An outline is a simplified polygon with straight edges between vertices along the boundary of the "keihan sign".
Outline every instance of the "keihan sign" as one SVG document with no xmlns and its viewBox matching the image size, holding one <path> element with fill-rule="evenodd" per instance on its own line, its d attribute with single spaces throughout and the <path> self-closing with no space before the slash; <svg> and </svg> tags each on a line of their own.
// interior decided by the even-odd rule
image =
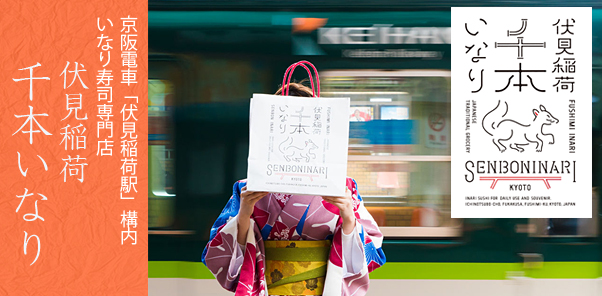
<svg viewBox="0 0 602 296">
<path fill-rule="evenodd" d="M 451 120 L 452 172 L 452 218 L 592 218 L 592 162 L 591 158 L 592 138 L 591 68 L 592 64 L 592 27 L 591 8 L 452 8 L 452 116 Z"/>
<path fill-rule="evenodd" d="M 318 43 L 321 44 L 451 44 L 451 28 L 447 27 L 393 27 L 389 25 L 375 25 L 371 27 L 334 27 L 320 28 L 318 31 Z"/>
</svg>

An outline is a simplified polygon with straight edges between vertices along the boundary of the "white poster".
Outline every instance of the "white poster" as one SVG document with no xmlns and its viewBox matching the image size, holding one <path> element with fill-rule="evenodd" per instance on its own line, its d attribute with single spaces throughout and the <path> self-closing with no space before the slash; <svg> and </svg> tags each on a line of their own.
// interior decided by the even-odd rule
<svg viewBox="0 0 602 296">
<path fill-rule="evenodd" d="M 549 7 L 527 8 L 452 8 L 452 161 L 452 218 L 592 218 L 592 161 L 591 157 L 592 139 L 592 25 L 591 8 L 553 8 Z"/>
<path fill-rule="evenodd" d="M 250 110 L 250 145 L 249 150 L 247 184 L 249 190 L 315 195 L 345 196 L 349 127 L 349 98 L 322 98 L 300 97 L 254 94 Z"/>
</svg>

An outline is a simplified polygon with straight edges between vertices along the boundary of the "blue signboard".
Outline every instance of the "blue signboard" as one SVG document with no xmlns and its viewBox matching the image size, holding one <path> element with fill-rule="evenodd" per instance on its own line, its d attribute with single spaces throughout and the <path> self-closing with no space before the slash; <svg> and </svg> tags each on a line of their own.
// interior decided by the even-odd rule
<svg viewBox="0 0 602 296">
<path fill-rule="evenodd" d="M 359 122 L 350 122 L 350 126 L 349 137 L 353 139 L 362 139 L 366 140 L 366 144 L 379 145 L 402 145 L 417 144 L 417 129 L 418 125 L 416 120 L 371 120 L 373 121 Z"/>
</svg>

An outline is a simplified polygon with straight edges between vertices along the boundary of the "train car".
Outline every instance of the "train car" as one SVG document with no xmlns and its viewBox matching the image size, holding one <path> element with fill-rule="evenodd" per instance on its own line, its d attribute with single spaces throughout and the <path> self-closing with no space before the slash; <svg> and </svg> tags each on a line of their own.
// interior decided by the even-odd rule
<svg viewBox="0 0 602 296">
<path fill-rule="evenodd" d="M 388 263 L 372 273 L 369 295 L 602 295 L 602 243 L 599 200 L 602 105 L 602 9 L 593 9 L 593 187 L 593 214 L 591 219 L 452 219 L 450 212 L 450 72 L 451 12 L 441 1 L 397 3 L 383 0 L 380 6 L 350 1 L 349 7 L 335 9 L 332 0 L 311 6 L 293 1 L 277 9 L 265 1 L 236 1 L 229 5 L 196 1 L 150 1 L 149 18 L 149 295 L 227 295 L 200 261 L 202 251 L 209 238 L 210 227 L 232 194 L 232 183 L 246 177 L 249 134 L 249 100 L 253 93 L 274 93 L 281 82 L 284 69 L 293 62 L 307 58 L 318 67 L 324 96 L 351 97 L 348 175 L 358 180 L 360 194 L 385 236 L 383 247 Z M 301 81 L 306 74 L 299 71 L 294 78 Z"/>
</svg>

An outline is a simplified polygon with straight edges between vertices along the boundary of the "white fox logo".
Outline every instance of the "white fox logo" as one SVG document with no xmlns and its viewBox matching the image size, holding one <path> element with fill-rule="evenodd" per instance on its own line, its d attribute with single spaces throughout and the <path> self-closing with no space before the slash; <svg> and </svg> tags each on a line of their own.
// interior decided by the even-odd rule
<svg viewBox="0 0 602 296">
<path fill-rule="evenodd" d="M 292 146 L 293 141 L 293 137 L 289 137 L 279 145 L 279 150 L 283 153 L 285 160 L 289 161 L 293 160 L 297 162 L 304 160 L 308 163 L 312 158 L 315 159 L 316 155 L 310 151 L 318 148 L 318 146 L 314 144 L 312 140 L 305 141 L 305 145 L 303 148 Z"/>
<path fill-rule="evenodd" d="M 548 125 L 556 124 L 560 121 L 552 115 L 543 105 L 538 106 L 540 110 L 533 109 L 534 120 L 529 124 L 523 124 L 511 119 L 504 119 L 508 111 L 508 103 L 504 102 L 506 108 L 499 108 L 501 101 L 498 101 L 497 106 L 483 117 L 482 124 L 484 130 L 493 137 L 492 141 L 501 152 L 505 152 L 506 148 L 502 142 L 508 142 L 510 148 L 520 152 L 524 152 L 523 146 L 533 143 L 537 144 L 536 148 L 536 152 L 541 152 L 544 144 L 543 138 L 548 137 L 552 137 L 548 144 L 554 144 L 554 134 L 547 134 L 543 132 L 543 126 Z"/>
</svg>

